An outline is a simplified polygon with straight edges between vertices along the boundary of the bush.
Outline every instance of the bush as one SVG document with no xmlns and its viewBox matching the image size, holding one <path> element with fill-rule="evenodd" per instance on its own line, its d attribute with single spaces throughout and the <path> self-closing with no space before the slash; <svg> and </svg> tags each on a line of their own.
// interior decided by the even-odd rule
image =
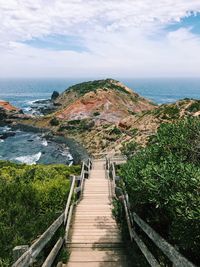
<svg viewBox="0 0 200 267">
<path fill-rule="evenodd" d="M 55 118 L 52 118 L 50 122 L 51 126 L 58 126 L 59 124 L 59 120 L 58 119 L 54 117 Z"/>
<path fill-rule="evenodd" d="M 122 133 L 120 129 L 115 126 L 111 131 L 110 134 L 121 135 L 121 133 Z"/>
<path fill-rule="evenodd" d="M 98 112 L 94 112 L 93 115 L 94 116 L 99 116 L 100 114 L 100 112 L 96 111 Z"/>
<path fill-rule="evenodd" d="M 200 208 L 200 193 L 199 189 L 200 183 L 200 120 L 193 118 L 189 118 L 181 121 L 175 124 L 162 124 L 159 129 L 157 134 L 152 140 L 149 146 L 139 152 L 121 168 L 121 175 L 124 180 L 126 188 L 130 198 L 131 208 L 135 211 L 156 230 L 173 244 L 176 244 L 181 252 L 196 263 L 200 261 L 199 253 L 200 245 Z"/>
<path fill-rule="evenodd" d="M 200 111 L 200 100 L 196 100 L 195 102 L 190 105 L 187 109 L 187 110 L 191 112 L 195 112 Z"/>
<path fill-rule="evenodd" d="M 154 111 L 155 115 L 156 115 L 161 118 L 164 119 L 178 119 L 180 114 L 178 113 L 180 112 L 178 107 L 172 104 L 168 104 L 170 105 L 162 105 L 157 109 Z"/>
<path fill-rule="evenodd" d="M 141 148 L 139 144 L 134 141 L 131 141 L 131 142 L 123 144 L 122 148 L 121 149 L 121 153 L 124 155 L 129 159 L 133 157 L 133 155 L 135 155 Z"/>
<path fill-rule="evenodd" d="M 80 131 L 78 132 L 90 131 L 94 126 L 95 125 L 94 121 L 86 119 L 81 119 L 83 120 L 72 120 L 67 122 L 67 124 L 60 126 L 59 132 L 60 131 L 66 130 L 73 131 Z"/>
<path fill-rule="evenodd" d="M 78 174 L 80 170 L 79 167 L 60 165 L 40 165 L 30 166 L 17 164 L 4 161 L 0 161 L 0 244 L 0 265 L 5 266 L 10 266 L 12 258 L 12 249 L 18 245 L 30 244 L 36 237 L 44 232 L 47 228 L 59 215 L 63 211 L 66 201 L 70 186 L 69 177 L 70 174 Z"/>
</svg>

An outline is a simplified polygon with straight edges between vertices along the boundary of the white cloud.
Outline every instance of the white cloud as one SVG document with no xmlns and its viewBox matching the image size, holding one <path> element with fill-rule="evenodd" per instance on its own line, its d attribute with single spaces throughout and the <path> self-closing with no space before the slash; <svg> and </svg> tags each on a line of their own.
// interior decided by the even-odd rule
<svg viewBox="0 0 200 267">
<path fill-rule="evenodd" d="M 200 0 L 162 0 L 158 1 L 146 0 L 77 0 L 5 0 L 0 0 L 0 49 L 1 57 L 0 66 L 1 70 L 0 75 L 5 76 L 108 76 L 182 76 L 200 76 L 200 41 L 199 37 L 191 33 L 189 29 L 183 29 L 170 33 L 164 33 L 161 28 L 172 21 L 177 21 L 193 12 L 200 12 Z M 83 39 L 88 51 L 80 53 L 71 51 L 55 51 L 33 48 L 21 42 L 35 38 L 45 38 L 45 36 L 58 34 L 67 35 L 75 35 Z M 163 38 L 151 38 L 160 34 Z"/>
</svg>

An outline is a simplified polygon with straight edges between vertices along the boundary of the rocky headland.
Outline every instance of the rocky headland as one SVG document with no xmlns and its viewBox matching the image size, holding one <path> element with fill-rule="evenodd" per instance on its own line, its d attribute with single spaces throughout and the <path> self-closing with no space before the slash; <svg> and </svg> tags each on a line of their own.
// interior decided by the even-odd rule
<svg viewBox="0 0 200 267">
<path fill-rule="evenodd" d="M 111 79 L 106 79 L 81 83 L 70 87 L 61 94 L 54 92 L 51 99 L 49 100 L 50 106 L 46 105 L 41 111 L 43 116 L 37 116 L 23 115 L 19 109 L 13 109 L 15 115 L 10 117 L 8 121 L 13 125 L 20 125 L 22 127 L 34 127 L 37 129 L 49 131 L 54 135 L 66 138 L 71 138 L 80 143 L 86 148 L 88 152 L 94 155 L 100 153 L 111 153 L 116 154 L 121 153 L 121 147 L 125 144 L 133 141 L 143 146 L 148 142 L 150 136 L 155 134 L 160 124 L 166 122 L 171 123 L 184 117 L 191 116 L 200 116 L 200 100 L 188 99 L 181 100 L 171 104 L 157 105 L 149 100 L 142 97 L 132 90 L 118 81 Z"/>
</svg>

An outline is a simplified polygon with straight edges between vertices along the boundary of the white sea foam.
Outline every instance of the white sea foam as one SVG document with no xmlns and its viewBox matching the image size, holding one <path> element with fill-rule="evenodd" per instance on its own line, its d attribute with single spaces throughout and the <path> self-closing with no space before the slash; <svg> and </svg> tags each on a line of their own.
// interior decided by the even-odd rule
<svg viewBox="0 0 200 267">
<path fill-rule="evenodd" d="M 0 138 L 0 143 L 3 143 L 5 141 L 1 139 Z"/>
<path fill-rule="evenodd" d="M 32 108 L 28 107 L 23 109 L 25 110 L 23 111 L 27 112 L 32 111 Z"/>
<path fill-rule="evenodd" d="M 11 130 L 11 128 L 7 126 L 3 127 L 3 132 L 7 132 L 7 131 Z"/>
<path fill-rule="evenodd" d="M 38 162 L 42 154 L 40 151 L 39 153 L 32 155 L 23 156 L 15 158 L 15 160 L 20 161 L 18 162 L 24 163 L 29 165 L 33 165 L 37 163 L 37 160 Z"/>
<path fill-rule="evenodd" d="M 28 101 L 27 102 L 28 105 L 32 105 L 37 104 L 37 101 L 43 101 L 48 99 L 34 99 L 36 100 Z"/>
<path fill-rule="evenodd" d="M 68 157 L 69 153 L 69 151 L 67 150 L 63 150 L 61 154 L 63 156 L 64 156 Z"/>
<path fill-rule="evenodd" d="M 71 154 L 67 154 L 69 155 L 67 157 L 69 161 L 73 161 L 73 158 Z"/>
<path fill-rule="evenodd" d="M 62 156 L 66 157 L 69 162 L 69 166 L 71 166 L 73 163 L 73 158 L 71 154 L 70 154 L 68 150 L 63 150 L 61 154 Z"/>
<path fill-rule="evenodd" d="M 48 143 L 46 139 L 43 139 L 42 142 L 43 147 L 44 146 L 48 146 Z"/>
</svg>

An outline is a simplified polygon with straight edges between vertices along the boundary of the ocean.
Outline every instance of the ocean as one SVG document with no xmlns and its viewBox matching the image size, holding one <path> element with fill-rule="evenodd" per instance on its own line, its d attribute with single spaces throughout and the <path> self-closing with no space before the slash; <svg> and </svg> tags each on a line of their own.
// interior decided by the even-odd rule
<svg viewBox="0 0 200 267">
<path fill-rule="evenodd" d="M 10 136 L 4 140 L 0 140 L 0 159 L 8 160 L 21 163 L 33 164 L 40 163 L 48 164 L 59 163 L 70 164 L 73 162 L 70 150 L 66 145 L 47 140 L 42 134 L 30 133 L 21 132 L 19 129 L 14 136 Z M 8 101 L 12 104 L 22 109 L 28 113 L 30 110 L 30 106 L 37 100 L 50 98 L 54 90 L 61 92 L 68 88 L 70 86 L 84 81 L 93 80 L 91 79 L 0 79 L 0 99 Z M 173 102 L 179 99 L 190 98 L 200 99 L 200 79 L 168 79 L 118 79 L 136 92 L 145 97 L 150 99 L 158 104 L 168 103 Z M 0 134 L 11 131 L 8 127 L 0 127 Z"/>
</svg>

